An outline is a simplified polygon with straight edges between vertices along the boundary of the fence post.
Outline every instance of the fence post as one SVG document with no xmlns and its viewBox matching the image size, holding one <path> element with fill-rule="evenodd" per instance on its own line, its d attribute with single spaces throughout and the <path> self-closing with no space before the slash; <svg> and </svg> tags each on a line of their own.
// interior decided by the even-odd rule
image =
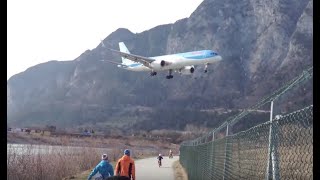
<svg viewBox="0 0 320 180">
<path fill-rule="evenodd" d="M 213 130 L 213 134 L 212 141 L 216 140 L 215 139 L 215 132 Z"/>
<path fill-rule="evenodd" d="M 215 164 L 214 156 L 215 158 L 214 152 L 215 154 L 214 147 L 215 149 L 214 145 L 215 135 L 215 131 L 213 131 L 212 134 L 212 141 L 211 152 L 211 156 L 210 161 L 211 159 L 210 164 L 210 178 L 208 179 L 213 179 L 215 169 L 214 168 L 214 162 Z"/>
<path fill-rule="evenodd" d="M 274 126 L 273 117 L 273 101 L 271 101 L 270 120 L 269 140 L 268 159 L 267 170 L 266 174 L 266 178 L 267 180 L 269 179 L 278 180 L 279 178 L 279 169 L 278 162 L 279 158 L 278 157 L 277 146 L 278 142 L 276 134 L 277 132 L 275 124 Z M 270 174 L 272 175 L 270 178 Z"/>
<path fill-rule="evenodd" d="M 213 160 L 214 156 L 214 140 L 215 136 L 214 138 L 215 134 L 213 130 L 212 135 L 212 142 L 211 140 L 212 145 L 211 146 L 210 159 L 209 163 L 210 163 L 209 167 L 210 177 L 208 177 L 208 179 L 212 179 L 211 175 L 214 174 L 211 172 L 215 171 L 213 169 L 214 158 Z"/>
<path fill-rule="evenodd" d="M 228 122 L 226 129 L 226 135 L 225 139 L 226 137 L 225 144 L 225 154 L 224 165 L 223 176 L 223 180 L 225 179 L 226 169 L 227 154 L 227 148 L 228 142 L 229 128 L 229 124 Z"/>
</svg>

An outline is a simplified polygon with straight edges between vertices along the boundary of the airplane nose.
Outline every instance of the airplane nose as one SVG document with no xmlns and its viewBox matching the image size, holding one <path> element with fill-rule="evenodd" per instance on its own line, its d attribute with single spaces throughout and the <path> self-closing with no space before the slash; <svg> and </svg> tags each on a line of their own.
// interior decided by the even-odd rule
<svg viewBox="0 0 320 180">
<path fill-rule="evenodd" d="M 217 56 L 218 61 L 222 60 L 222 57 L 221 56 Z"/>
</svg>

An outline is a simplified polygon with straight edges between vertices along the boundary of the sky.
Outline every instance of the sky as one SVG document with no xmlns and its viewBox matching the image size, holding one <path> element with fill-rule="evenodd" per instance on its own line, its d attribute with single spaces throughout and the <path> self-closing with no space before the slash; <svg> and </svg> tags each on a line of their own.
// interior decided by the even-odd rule
<svg viewBox="0 0 320 180">
<path fill-rule="evenodd" d="M 21 72 L 32 66 L 52 60 L 64 61 L 67 60 L 73 60 L 79 56 L 86 50 L 95 48 L 99 45 L 100 41 L 119 28 L 126 28 L 135 33 L 139 33 L 159 25 L 164 24 L 173 23 L 182 18 L 189 17 L 194 10 L 200 5 L 203 0 L 26 0 L 7 0 L 7 80 L 13 75 Z"/>
</svg>

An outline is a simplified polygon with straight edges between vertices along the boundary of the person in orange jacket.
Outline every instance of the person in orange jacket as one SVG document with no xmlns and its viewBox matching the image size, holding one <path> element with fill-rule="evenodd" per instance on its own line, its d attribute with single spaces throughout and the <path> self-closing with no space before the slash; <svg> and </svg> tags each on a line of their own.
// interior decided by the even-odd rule
<svg viewBox="0 0 320 180">
<path fill-rule="evenodd" d="M 125 151 L 124 149 L 124 154 L 118 161 L 115 168 L 115 176 L 124 176 L 128 177 L 133 180 L 135 180 L 135 164 L 133 159 L 131 158 L 130 157 L 130 150 L 126 149 Z"/>
</svg>

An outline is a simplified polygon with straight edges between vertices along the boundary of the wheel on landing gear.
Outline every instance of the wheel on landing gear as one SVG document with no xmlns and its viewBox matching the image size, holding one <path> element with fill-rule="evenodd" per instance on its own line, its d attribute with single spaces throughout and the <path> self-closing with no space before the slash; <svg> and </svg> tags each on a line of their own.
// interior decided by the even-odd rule
<svg viewBox="0 0 320 180">
<path fill-rule="evenodd" d="M 157 75 L 157 72 L 151 72 L 150 75 L 153 76 Z"/>
<path fill-rule="evenodd" d="M 166 76 L 167 79 L 170 79 L 174 77 L 171 75 Z"/>
<path fill-rule="evenodd" d="M 205 71 L 203 72 L 207 73 L 208 71 L 207 72 L 208 64 L 206 64 L 204 69 Z"/>
</svg>

